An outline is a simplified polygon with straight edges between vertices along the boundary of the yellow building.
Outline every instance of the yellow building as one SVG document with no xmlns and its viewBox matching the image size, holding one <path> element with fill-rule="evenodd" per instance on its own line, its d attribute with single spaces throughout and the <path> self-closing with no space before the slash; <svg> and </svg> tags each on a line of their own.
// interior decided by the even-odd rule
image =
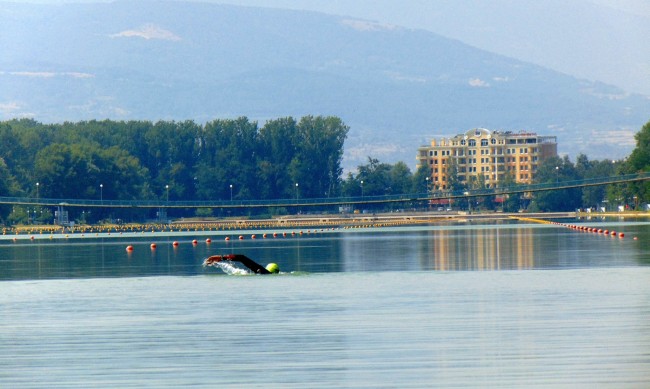
<svg viewBox="0 0 650 389">
<path fill-rule="evenodd" d="M 555 136 L 539 136 L 535 133 L 507 131 L 503 132 L 477 128 L 448 139 L 443 139 L 438 142 L 433 140 L 430 146 L 418 147 L 417 160 L 418 167 L 426 165 L 430 171 L 429 190 L 448 190 L 448 174 L 456 169 L 458 181 L 466 184 L 470 181 L 483 179 L 487 187 L 495 187 L 509 175 L 518 183 L 531 183 L 539 165 L 543 160 L 557 155 L 557 141 Z"/>
</svg>

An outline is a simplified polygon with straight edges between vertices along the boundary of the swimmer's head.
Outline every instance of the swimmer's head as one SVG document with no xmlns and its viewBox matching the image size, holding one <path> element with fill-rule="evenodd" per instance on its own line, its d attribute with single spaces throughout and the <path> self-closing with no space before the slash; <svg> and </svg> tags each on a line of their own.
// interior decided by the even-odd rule
<svg viewBox="0 0 650 389">
<path fill-rule="evenodd" d="M 268 263 L 265 269 L 271 273 L 279 273 L 280 269 L 278 265 L 275 263 Z"/>
</svg>

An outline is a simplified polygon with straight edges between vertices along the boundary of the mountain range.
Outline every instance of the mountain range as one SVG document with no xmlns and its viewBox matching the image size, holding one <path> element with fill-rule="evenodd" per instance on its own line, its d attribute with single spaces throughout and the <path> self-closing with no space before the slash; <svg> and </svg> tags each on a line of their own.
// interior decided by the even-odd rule
<svg viewBox="0 0 650 389">
<path fill-rule="evenodd" d="M 487 52 L 431 32 L 359 19 L 314 12 L 187 2 L 125 2 L 48 5 L 0 2 L 0 121 L 27 116 L 45 123 L 109 118 L 119 120 L 194 120 L 198 122 L 246 116 L 263 124 L 266 120 L 286 116 L 335 115 L 351 127 L 343 161 L 347 169 L 366 162 L 368 155 L 387 163 L 402 160 L 414 168 L 416 148 L 440 137 L 450 137 L 476 127 L 514 131 L 525 130 L 558 137 L 558 151 L 571 157 L 583 152 L 591 159 L 618 159 L 626 156 L 634 147 L 634 135 L 650 117 L 650 98 L 601 83 L 582 80 L 530 63 Z"/>
</svg>

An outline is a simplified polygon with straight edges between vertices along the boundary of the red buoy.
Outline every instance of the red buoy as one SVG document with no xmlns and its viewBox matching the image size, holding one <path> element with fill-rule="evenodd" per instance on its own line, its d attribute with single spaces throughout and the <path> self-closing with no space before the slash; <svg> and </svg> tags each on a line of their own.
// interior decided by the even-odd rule
<svg viewBox="0 0 650 389">
<path fill-rule="evenodd" d="M 176 247 L 180 244 L 176 241 L 175 241 L 171 244 L 175 247 Z"/>
<path fill-rule="evenodd" d="M 198 243 L 198 241 L 197 240 L 193 240 L 192 243 L 193 245 L 197 245 Z"/>
<path fill-rule="evenodd" d="M 206 241 L 207 244 L 210 244 L 212 242 L 210 238 L 207 238 Z"/>
<path fill-rule="evenodd" d="M 230 237 L 225 237 L 225 241 L 229 241 L 230 239 Z"/>
<path fill-rule="evenodd" d="M 157 248 L 157 245 L 154 243 L 153 242 L 150 246 L 150 247 L 152 250 Z"/>
<path fill-rule="evenodd" d="M 133 251 L 134 250 L 133 246 L 130 245 L 126 247 L 126 251 L 129 252 Z"/>
</svg>

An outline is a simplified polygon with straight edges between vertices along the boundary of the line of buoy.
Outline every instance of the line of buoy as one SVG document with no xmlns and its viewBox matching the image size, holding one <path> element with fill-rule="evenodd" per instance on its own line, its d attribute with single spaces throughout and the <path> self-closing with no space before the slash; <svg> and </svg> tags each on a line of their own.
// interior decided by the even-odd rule
<svg viewBox="0 0 650 389">
<path fill-rule="evenodd" d="M 605 229 L 604 231 L 603 229 L 586 226 L 581 226 L 579 225 L 562 223 L 549 221 L 541 219 L 529 218 L 517 217 L 513 217 L 518 220 L 528 221 L 546 224 L 550 224 L 568 228 L 573 230 L 594 233 L 606 236 L 625 238 L 625 233 L 612 230 L 612 231 Z M 632 239 L 637 240 L 637 236 Z"/>
<path fill-rule="evenodd" d="M 614 230 L 610 230 L 591 227 L 587 226 L 583 226 L 572 224 L 567 224 L 555 222 L 549 222 L 552 224 L 557 225 L 578 231 L 594 233 L 605 236 L 624 238 L 626 234 L 622 232 L 618 232 Z M 636 240 L 636 236 L 634 239 Z"/>
</svg>

